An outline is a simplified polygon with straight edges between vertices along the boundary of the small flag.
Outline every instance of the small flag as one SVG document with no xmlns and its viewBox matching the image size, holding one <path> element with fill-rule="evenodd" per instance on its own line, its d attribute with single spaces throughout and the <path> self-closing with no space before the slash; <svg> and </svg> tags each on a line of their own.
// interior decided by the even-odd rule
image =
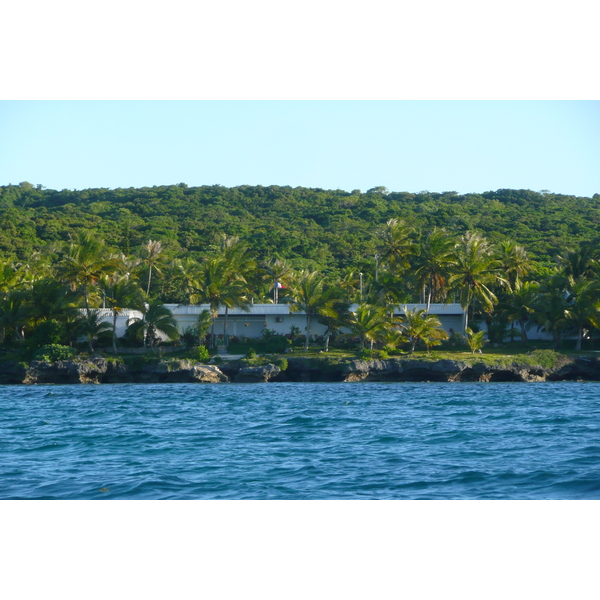
<svg viewBox="0 0 600 600">
<path fill-rule="evenodd" d="M 284 287 L 280 282 L 276 281 L 275 282 L 275 286 L 279 289 L 285 289 L 285 285 Z"/>
</svg>

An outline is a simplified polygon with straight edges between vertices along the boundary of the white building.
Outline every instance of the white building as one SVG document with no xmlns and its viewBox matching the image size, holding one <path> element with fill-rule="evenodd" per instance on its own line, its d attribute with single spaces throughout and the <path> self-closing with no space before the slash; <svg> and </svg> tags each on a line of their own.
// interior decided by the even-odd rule
<svg viewBox="0 0 600 600">
<path fill-rule="evenodd" d="M 228 323 L 227 332 L 229 336 L 253 338 L 261 337 L 263 330 L 268 329 L 282 335 L 290 334 L 293 326 L 297 327 L 302 335 L 306 331 L 306 314 L 298 312 L 290 312 L 290 304 L 274 304 L 252 304 L 248 312 L 236 308 L 228 310 Z M 453 332 L 463 333 L 464 311 L 459 303 L 448 304 L 431 304 L 429 312 L 439 318 L 442 326 L 449 334 Z M 170 309 L 178 324 L 178 329 L 182 333 L 187 329 L 196 325 L 199 314 L 204 310 L 209 310 L 209 304 L 189 305 L 168 304 L 164 305 Z M 143 318 L 143 314 L 135 310 L 124 310 L 117 316 L 117 337 L 124 336 L 128 323 L 133 318 Z M 221 307 L 215 325 L 215 334 L 223 334 L 225 315 L 225 308 Z M 404 308 L 411 310 L 426 308 L 426 304 L 411 303 L 396 308 L 396 316 L 404 315 Z M 552 339 L 551 335 L 538 331 L 533 326 L 528 333 L 529 339 Z M 325 333 L 326 327 L 313 319 L 311 325 L 312 335 L 321 335 Z M 101 317 L 112 324 L 112 311 L 108 309 L 97 309 Z M 485 322 L 480 322 L 479 326 L 485 330 Z M 350 310 L 356 310 L 357 305 L 351 305 Z"/>
<path fill-rule="evenodd" d="M 286 335 L 290 333 L 293 326 L 297 327 L 302 335 L 306 331 L 306 314 L 298 312 L 290 312 L 290 304 L 252 304 L 248 312 L 238 309 L 229 309 L 228 314 L 228 320 L 227 333 L 231 336 L 254 338 L 261 337 L 263 329 L 269 329 L 281 335 Z M 464 312 L 460 304 L 430 304 L 430 313 L 439 317 L 443 328 L 447 331 L 461 332 Z M 170 309 L 178 323 L 179 330 L 182 332 L 196 324 L 199 314 L 204 310 L 208 310 L 209 306 L 205 304 L 188 306 L 171 304 L 164 305 Z M 215 334 L 223 334 L 225 310 L 222 306 L 215 324 Z M 427 308 L 425 304 L 407 304 L 396 310 L 396 316 L 404 315 L 404 307 L 410 310 Z M 311 325 L 312 334 L 320 335 L 325 333 L 326 327 L 313 319 Z M 350 310 L 355 310 L 358 305 L 353 305 Z"/>
</svg>

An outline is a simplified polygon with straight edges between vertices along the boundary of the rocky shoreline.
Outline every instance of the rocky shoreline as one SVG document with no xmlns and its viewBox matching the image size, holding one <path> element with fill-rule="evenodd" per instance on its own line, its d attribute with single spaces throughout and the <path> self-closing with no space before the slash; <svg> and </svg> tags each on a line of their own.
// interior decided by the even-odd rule
<svg viewBox="0 0 600 600">
<path fill-rule="evenodd" d="M 285 370 L 274 364 L 251 366 L 242 361 L 225 362 L 218 366 L 208 365 L 186 360 L 162 360 L 155 364 L 131 367 L 117 360 L 98 357 L 53 362 L 34 361 L 29 364 L 10 362 L 0 363 L 0 384 L 89 384 L 112 383 L 200 383 L 304 382 L 358 382 L 362 381 L 415 382 L 531 382 L 575 380 L 600 381 L 600 359 L 580 356 L 563 360 L 553 368 L 516 361 L 507 364 L 478 362 L 469 363 L 458 360 L 428 360 L 408 359 L 331 361 L 327 358 L 289 358 Z"/>
</svg>

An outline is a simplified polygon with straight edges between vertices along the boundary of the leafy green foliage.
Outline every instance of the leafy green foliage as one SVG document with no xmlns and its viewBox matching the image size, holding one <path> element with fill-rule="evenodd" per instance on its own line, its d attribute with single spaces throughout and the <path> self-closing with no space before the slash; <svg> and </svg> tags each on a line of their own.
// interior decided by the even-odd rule
<svg viewBox="0 0 600 600">
<path fill-rule="evenodd" d="M 465 336 L 467 344 L 472 353 L 482 349 L 487 340 L 485 339 L 486 331 L 482 331 L 474 332 L 471 328 L 467 327 Z"/>
<path fill-rule="evenodd" d="M 195 349 L 194 354 L 194 358 L 200 362 L 204 363 L 208 363 L 210 359 L 210 354 L 208 350 L 204 345 L 200 345 Z"/>
<path fill-rule="evenodd" d="M 57 344 L 49 344 L 43 346 L 36 351 L 34 355 L 34 359 L 40 361 L 54 362 L 63 360 L 67 360 L 71 358 L 76 354 L 76 350 L 68 346 Z"/>
</svg>

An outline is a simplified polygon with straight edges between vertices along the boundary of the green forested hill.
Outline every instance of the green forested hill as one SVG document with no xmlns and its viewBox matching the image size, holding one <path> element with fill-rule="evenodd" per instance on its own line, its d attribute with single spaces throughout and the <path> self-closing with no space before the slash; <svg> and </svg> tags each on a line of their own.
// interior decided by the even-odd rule
<svg viewBox="0 0 600 600">
<path fill-rule="evenodd" d="M 94 231 L 111 247 L 129 254 L 149 239 L 160 239 L 167 253 L 183 257 L 201 258 L 220 233 L 239 236 L 263 257 L 276 256 L 289 260 L 296 267 L 340 269 L 349 266 L 366 270 L 371 268 L 378 241 L 378 230 L 389 218 L 400 217 L 424 233 L 434 226 L 444 227 L 454 234 L 461 234 L 468 230 L 479 230 L 493 242 L 510 239 L 524 246 L 533 258 L 546 264 L 565 248 L 600 238 L 600 193 L 591 198 L 505 189 L 478 194 L 389 192 L 384 188 L 375 188 L 366 192 L 271 186 L 241 186 L 233 188 L 218 186 L 189 187 L 185 184 L 123 189 L 51 190 L 25 183 L 0 187 L 0 254 L 22 260 L 48 244 L 66 241 L 71 234 L 84 229 Z"/>
</svg>

